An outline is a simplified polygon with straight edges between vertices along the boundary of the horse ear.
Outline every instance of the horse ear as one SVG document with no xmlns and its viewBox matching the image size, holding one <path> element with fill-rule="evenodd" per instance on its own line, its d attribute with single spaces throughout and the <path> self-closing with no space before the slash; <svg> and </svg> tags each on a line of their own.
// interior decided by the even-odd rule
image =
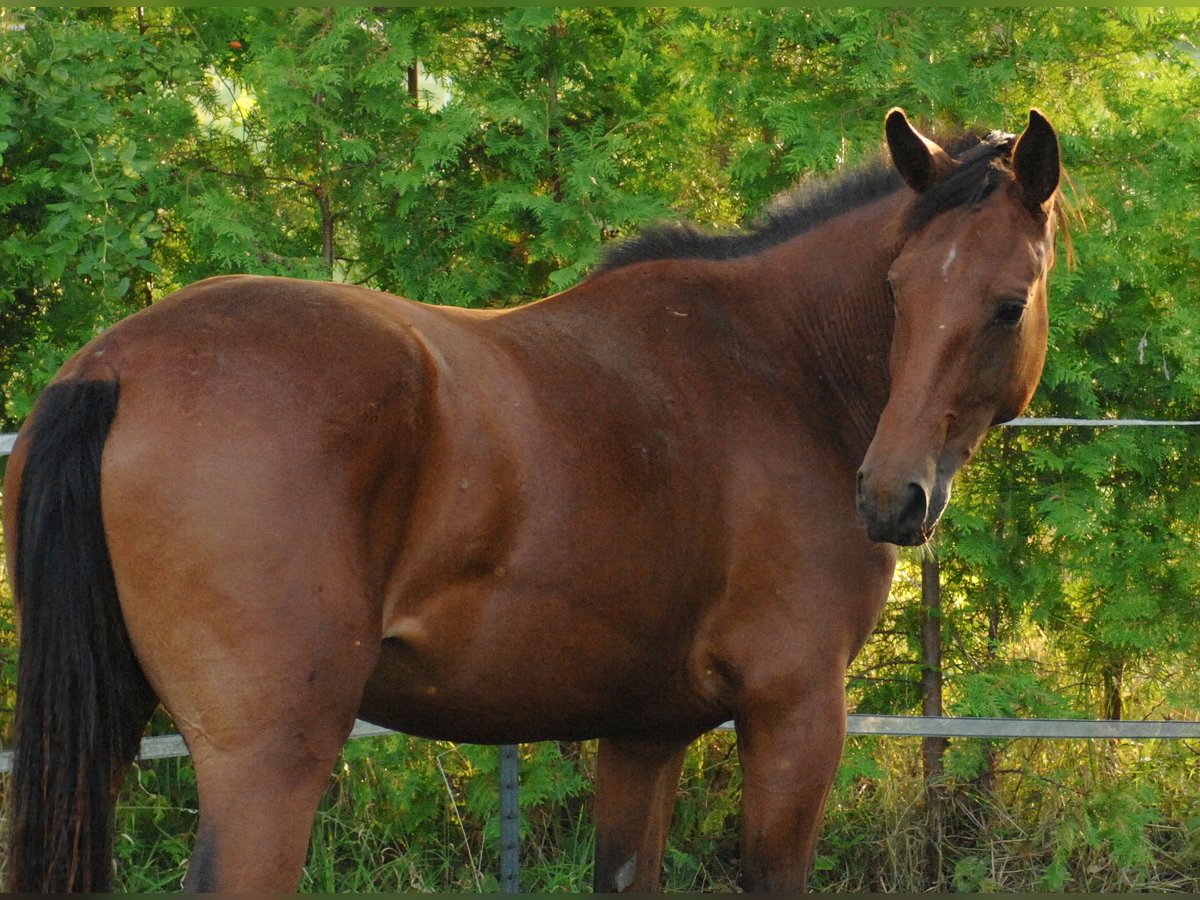
<svg viewBox="0 0 1200 900">
<path fill-rule="evenodd" d="M 1024 202 L 1032 209 L 1039 209 L 1054 194 L 1060 180 L 1060 163 L 1059 144 L 1055 130 L 1038 110 L 1030 109 L 1029 124 L 1017 141 L 1012 154 L 1013 171 Z"/>
<path fill-rule="evenodd" d="M 885 134 L 890 153 L 895 167 L 906 183 L 919 193 L 927 190 L 947 176 L 955 165 L 952 159 L 942 148 L 922 135 L 911 125 L 902 109 L 897 107 L 890 110 L 885 120 Z"/>
</svg>

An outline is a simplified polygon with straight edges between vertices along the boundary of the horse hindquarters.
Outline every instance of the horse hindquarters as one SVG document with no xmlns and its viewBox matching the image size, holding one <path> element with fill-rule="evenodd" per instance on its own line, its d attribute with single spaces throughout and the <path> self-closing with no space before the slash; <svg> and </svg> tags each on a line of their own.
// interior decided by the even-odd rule
<svg viewBox="0 0 1200 900">
<path fill-rule="evenodd" d="M 106 891 L 112 883 L 113 795 L 137 749 L 143 729 L 157 702 L 131 649 L 118 602 L 100 508 L 100 458 L 117 408 L 118 384 L 114 381 L 65 381 L 47 389 L 10 462 L 6 494 L 6 530 L 9 536 L 15 596 L 20 615 L 15 758 L 8 799 L 10 889 L 16 892 Z"/>
<path fill-rule="evenodd" d="M 104 483 L 109 544 L 127 627 L 147 676 L 189 747 L 195 767 L 199 800 L 198 834 L 184 886 L 190 890 L 242 892 L 294 891 L 300 884 L 316 805 L 355 718 L 365 683 L 379 656 L 378 594 L 369 587 L 362 511 L 355 502 L 356 474 L 333 460 L 345 449 L 305 435 L 281 435 L 278 424 L 255 405 L 269 400 L 227 401 L 225 419 L 203 410 L 205 426 L 183 443 L 177 439 L 188 423 L 172 413 L 172 390 L 145 389 L 150 379 L 130 375 L 106 456 Z"/>
</svg>

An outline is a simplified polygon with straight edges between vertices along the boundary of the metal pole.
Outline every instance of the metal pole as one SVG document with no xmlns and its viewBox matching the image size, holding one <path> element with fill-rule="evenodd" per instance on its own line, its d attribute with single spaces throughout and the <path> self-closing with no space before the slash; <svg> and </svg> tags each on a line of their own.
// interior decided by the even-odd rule
<svg viewBox="0 0 1200 900">
<path fill-rule="evenodd" d="M 500 890 L 505 893 L 520 893 L 519 872 L 519 843 L 520 837 L 518 779 L 518 758 L 516 745 L 500 745 L 499 752 L 500 807 Z"/>
</svg>

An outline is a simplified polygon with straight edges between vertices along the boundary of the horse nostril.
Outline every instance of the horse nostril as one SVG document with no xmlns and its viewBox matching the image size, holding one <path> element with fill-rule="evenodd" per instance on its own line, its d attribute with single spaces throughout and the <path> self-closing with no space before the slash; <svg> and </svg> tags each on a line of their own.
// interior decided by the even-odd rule
<svg viewBox="0 0 1200 900">
<path fill-rule="evenodd" d="M 928 501 L 923 487 L 916 483 L 911 483 L 907 486 L 908 496 L 897 520 L 907 526 L 920 527 L 925 521 L 928 510 Z"/>
</svg>

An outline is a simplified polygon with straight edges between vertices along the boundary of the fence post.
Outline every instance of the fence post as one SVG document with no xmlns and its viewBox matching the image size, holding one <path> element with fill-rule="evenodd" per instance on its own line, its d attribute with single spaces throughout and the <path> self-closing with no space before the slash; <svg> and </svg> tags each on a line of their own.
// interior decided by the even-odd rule
<svg viewBox="0 0 1200 900">
<path fill-rule="evenodd" d="M 519 824 L 518 757 L 516 745 L 506 744 L 499 747 L 500 815 L 500 890 L 505 893 L 520 893 L 519 866 L 519 845 L 520 835 Z"/>
</svg>

